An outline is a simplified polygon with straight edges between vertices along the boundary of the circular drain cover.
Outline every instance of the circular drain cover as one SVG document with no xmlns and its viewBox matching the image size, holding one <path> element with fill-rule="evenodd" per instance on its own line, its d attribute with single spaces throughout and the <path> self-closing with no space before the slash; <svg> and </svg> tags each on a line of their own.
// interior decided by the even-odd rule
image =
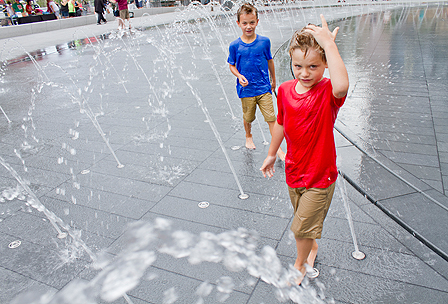
<svg viewBox="0 0 448 304">
<path fill-rule="evenodd" d="M 19 247 L 21 245 L 21 241 L 19 240 L 17 240 L 12 242 L 7 246 L 12 249 Z"/>
<path fill-rule="evenodd" d="M 201 202 L 198 204 L 199 209 L 200 208 L 207 208 L 209 205 L 209 203 L 205 201 Z"/>
</svg>

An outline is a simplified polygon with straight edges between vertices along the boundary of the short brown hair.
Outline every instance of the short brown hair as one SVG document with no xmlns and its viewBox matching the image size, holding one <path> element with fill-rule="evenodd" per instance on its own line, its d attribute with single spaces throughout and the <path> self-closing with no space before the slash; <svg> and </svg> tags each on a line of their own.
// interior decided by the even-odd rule
<svg viewBox="0 0 448 304">
<path fill-rule="evenodd" d="M 289 54 L 292 58 L 292 54 L 295 49 L 299 49 L 306 55 L 309 49 L 314 49 L 320 54 L 323 61 L 325 63 L 327 62 L 324 49 L 320 46 L 312 34 L 305 32 L 306 26 L 300 30 L 296 31 L 293 35 L 290 42 L 289 49 Z"/>
<path fill-rule="evenodd" d="M 237 12 L 237 20 L 240 21 L 240 16 L 243 14 L 255 14 L 255 15 L 258 20 L 258 11 L 256 7 L 249 3 L 243 3 Z"/>
</svg>

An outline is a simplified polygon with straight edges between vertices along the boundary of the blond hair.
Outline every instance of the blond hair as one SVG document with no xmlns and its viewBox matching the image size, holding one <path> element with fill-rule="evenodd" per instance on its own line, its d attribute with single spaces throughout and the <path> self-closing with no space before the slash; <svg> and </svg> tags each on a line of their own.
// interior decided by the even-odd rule
<svg viewBox="0 0 448 304">
<path fill-rule="evenodd" d="M 306 56 L 309 49 L 314 49 L 320 54 L 324 63 L 327 63 L 324 49 L 320 46 L 312 34 L 305 32 L 306 26 L 300 30 L 296 31 L 293 35 L 290 42 L 289 49 L 289 54 L 291 58 L 294 50 L 299 49 L 303 52 L 305 56 Z"/>
<path fill-rule="evenodd" d="M 240 16 L 243 14 L 255 14 L 255 15 L 258 20 L 258 11 L 256 7 L 249 3 L 243 3 L 239 8 L 237 12 L 237 17 L 238 23 L 240 20 Z"/>
</svg>

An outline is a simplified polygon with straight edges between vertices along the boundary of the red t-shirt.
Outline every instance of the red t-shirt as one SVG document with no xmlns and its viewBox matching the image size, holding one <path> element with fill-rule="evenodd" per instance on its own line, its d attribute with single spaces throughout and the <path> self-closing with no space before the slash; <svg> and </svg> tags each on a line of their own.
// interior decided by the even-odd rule
<svg viewBox="0 0 448 304">
<path fill-rule="evenodd" d="M 331 79 L 325 78 L 304 94 L 298 94 L 295 89 L 298 80 L 296 79 L 285 82 L 279 87 L 277 99 L 278 109 L 277 122 L 284 127 L 284 133 L 287 145 L 287 153 L 285 161 L 286 183 L 293 188 L 305 187 L 310 188 L 326 188 L 335 182 L 338 174 L 336 163 L 336 153 L 333 130 L 338 111 L 345 101 L 345 97 L 340 99 L 333 97 Z"/>
</svg>

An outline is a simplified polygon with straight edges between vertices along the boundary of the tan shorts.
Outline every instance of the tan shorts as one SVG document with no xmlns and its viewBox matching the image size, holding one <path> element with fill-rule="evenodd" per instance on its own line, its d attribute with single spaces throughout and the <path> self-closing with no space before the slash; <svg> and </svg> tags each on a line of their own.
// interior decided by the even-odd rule
<svg viewBox="0 0 448 304">
<path fill-rule="evenodd" d="M 292 188 L 288 186 L 289 193 L 294 210 L 294 218 L 290 228 L 296 238 L 303 238 L 320 239 L 321 237 L 323 227 L 323 223 L 329 209 L 336 183 L 334 183 L 327 188 L 322 189 L 320 188 L 311 188 L 307 190 L 305 187 L 299 188 Z"/>
<path fill-rule="evenodd" d="M 124 10 L 120 10 L 119 13 L 120 18 L 124 20 L 129 19 L 130 17 L 128 9 L 122 9 Z"/>
<path fill-rule="evenodd" d="M 243 113 L 243 118 L 247 123 L 251 123 L 255 120 L 256 106 L 258 104 L 260 110 L 266 122 L 274 122 L 276 119 L 271 93 L 269 92 L 258 96 L 241 98 Z"/>
</svg>

